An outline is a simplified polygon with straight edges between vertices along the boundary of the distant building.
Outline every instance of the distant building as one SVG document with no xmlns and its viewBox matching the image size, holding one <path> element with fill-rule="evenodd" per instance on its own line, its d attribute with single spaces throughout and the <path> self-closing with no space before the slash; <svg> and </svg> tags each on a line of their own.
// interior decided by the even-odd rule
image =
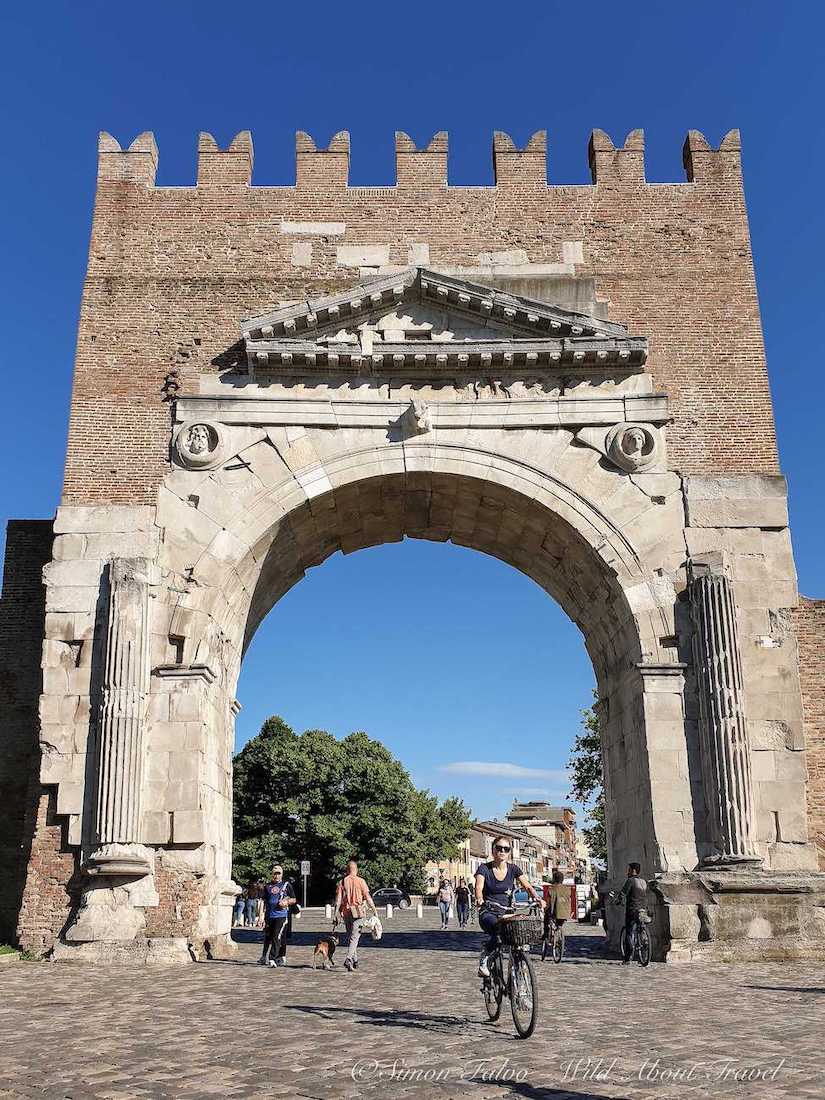
<svg viewBox="0 0 825 1100">
<path fill-rule="evenodd" d="M 575 878 L 577 871 L 577 839 L 575 819 L 575 811 L 566 806 L 557 806 L 541 801 L 532 801 L 524 802 L 514 801 L 513 806 L 506 816 L 509 827 L 525 830 L 531 835 L 542 839 L 554 854 L 553 866 L 559 867 L 567 877 Z"/>
<path fill-rule="evenodd" d="M 576 840 L 576 851 L 577 877 L 584 883 L 590 883 L 595 881 L 595 873 L 593 868 L 592 859 L 589 847 L 583 836 L 577 833 Z"/>
</svg>

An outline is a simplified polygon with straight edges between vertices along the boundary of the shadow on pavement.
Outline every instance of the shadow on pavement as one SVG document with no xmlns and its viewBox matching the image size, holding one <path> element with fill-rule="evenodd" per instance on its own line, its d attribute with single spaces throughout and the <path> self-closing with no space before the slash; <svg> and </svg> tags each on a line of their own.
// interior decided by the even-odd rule
<svg viewBox="0 0 825 1100">
<path fill-rule="evenodd" d="M 484 934 L 477 930 L 463 931 L 418 930 L 400 931 L 387 930 L 386 925 L 381 940 L 373 941 L 369 935 L 362 935 L 360 945 L 364 949 L 390 949 L 436 951 L 446 951 L 464 954 L 476 954 L 481 950 Z M 567 935 L 565 943 L 565 962 L 584 963 L 592 959 L 615 960 L 618 956 L 610 949 L 606 937 Z M 321 931 L 301 931 L 294 929 L 288 942 L 291 947 L 313 946 L 317 941 Z M 232 939 L 239 943 L 263 944 L 263 931 L 255 929 L 235 928 L 232 932 Z M 347 941 L 346 933 L 341 933 L 339 946 L 345 946 Z"/>
<path fill-rule="evenodd" d="M 432 1032 L 451 1033 L 458 1027 L 482 1023 L 482 1021 L 456 1015 L 430 1014 L 405 1009 L 387 1010 L 332 1006 L 320 1006 L 296 1004 L 283 1004 L 283 1008 L 302 1012 L 328 1020 L 334 1020 L 343 1016 L 353 1017 L 359 1022 L 380 1027 L 417 1028 Z"/>
<path fill-rule="evenodd" d="M 744 988 L 777 992 L 789 992 L 802 993 L 825 994 L 825 986 L 784 986 L 762 985 L 749 985 Z"/>
</svg>

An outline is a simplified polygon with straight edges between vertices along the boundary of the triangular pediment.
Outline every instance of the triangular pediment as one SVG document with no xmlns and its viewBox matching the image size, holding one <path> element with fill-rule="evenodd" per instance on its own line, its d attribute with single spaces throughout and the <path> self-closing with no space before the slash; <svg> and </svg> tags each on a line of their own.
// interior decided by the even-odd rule
<svg viewBox="0 0 825 1100">
<path fill-rule="evenodd" d="M 624 325 L 487 287 L 420 267 L 412 267 L 364 281 L 342 292 L 291 304 L 245 321 L 241 325 L 250 371 L 279 366 L 340 367 L 362 371 L 365 367 L 444 366 L 471 369 L 478 366 L 552 363 L 639 366 L 646 360 L 646 339 L 629 336 Z"/>
</svg>

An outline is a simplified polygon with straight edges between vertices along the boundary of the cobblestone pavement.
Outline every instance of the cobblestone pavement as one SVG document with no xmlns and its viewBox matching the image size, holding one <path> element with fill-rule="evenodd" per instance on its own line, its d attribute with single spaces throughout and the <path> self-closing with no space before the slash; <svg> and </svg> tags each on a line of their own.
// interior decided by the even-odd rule
<svg viewBox="0 0 825 1100">
<path fill-rule="evenodd" d="M 368 1097 L 655 1098 L 753 1097 L 758 1099 L 825 1097 L 825 978 L 821 964 L 626 968 L 607 956 L 599 930 L 577 927 L 568 940 L 569 957 L 559 966 L 537 962 L 541 1001 L 539 1026 L 531 1040 L 517 1040 L 506 1002 L 499 1023 L 487 1024 L 475 974 L 478 932 L 438 931 L 432 912 L 422 922 L 408 912 L 386 922 L 383 941 L 364 945 L 357 973 L 312 971 L 310 946 L 324 921 L 306 912 L 296 926 L 285 970 L 256 967 L 259 933 L 243 932 L 237 960 L 158 970 L 91 969 L 69 964 L 20 963 L 0 969 L 0 1097 L 97 1098 L 165 1097 L 320 1098 Z M 741 1082 L 732 1075 L 750 1069 L 763 1079 Z"/>
</svg>

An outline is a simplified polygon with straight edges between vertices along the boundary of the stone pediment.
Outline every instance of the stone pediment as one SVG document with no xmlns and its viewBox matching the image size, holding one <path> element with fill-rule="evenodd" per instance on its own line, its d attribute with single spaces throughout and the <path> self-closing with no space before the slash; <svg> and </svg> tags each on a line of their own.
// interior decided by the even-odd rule
<svg viewBox="0 0 825 1100">
<path fill-rule="evenodd" d="M 381 371 L 425 368 L 476 371 L 495 365 L 505 369 L 515 367 L 592 367 L 641 369 L 647 358 L 647 343 L 644 337 L 630 337 L 624 325 L 504 292 L 420 267 L 411 267 L 363 282 L 340 293 L 295 303 L 244 321 L 241 326 L 250 374 L 275 368 L 320 368 L 368 373 Z"/>
</svg>

